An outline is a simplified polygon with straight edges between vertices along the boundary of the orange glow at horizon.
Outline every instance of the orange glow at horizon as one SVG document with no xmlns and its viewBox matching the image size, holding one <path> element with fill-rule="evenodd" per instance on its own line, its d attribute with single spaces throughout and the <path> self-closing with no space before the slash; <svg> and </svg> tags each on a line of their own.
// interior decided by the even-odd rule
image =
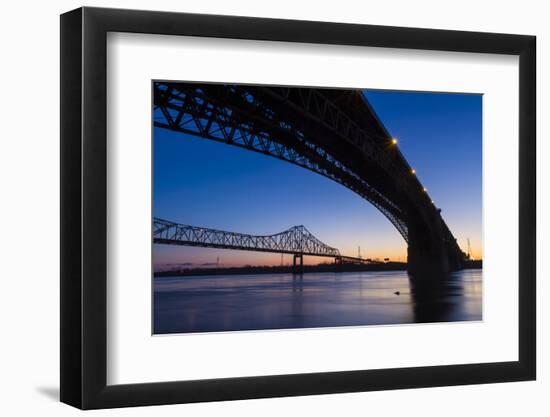
<svg viewBox="0 0 550 417">
<path fill-rule="evenodd" d="M 269 266 L 292 265 L 294 255 L 274 253 L 234 250 L 175 246 L 170 248 L 172 253 L 165 258 L 162 254 L 155 256 L 155 269 L 165 269 L 176 268 L 184 266 L 189 268 L 212 267 L 218 266 L 223 267 L 260 266 Z M 407 246 L 400 236 L 393 241 L 393 239 L 381 240 L 375 249 L 368 245 L 360 246 L 360 253 L 362 258 L 382 261 L 386 259 L 397 262 L 407 262 Z M 315 265 L 323 263 L 333 263 L 335 258 L 304 255 L 303 260 L 304 265 Z M 483 252 L 481 242 L 471 238 L 471 259 L 478 260 L 483 259 Z M 358 246 L 345 245 L 339 246 L 335 245 L 343 256 L 357 257 L 359 250 Z M 459 239 L 458 242 L 462 252 L 467 253 L 466 239 Z"/>
</svg>

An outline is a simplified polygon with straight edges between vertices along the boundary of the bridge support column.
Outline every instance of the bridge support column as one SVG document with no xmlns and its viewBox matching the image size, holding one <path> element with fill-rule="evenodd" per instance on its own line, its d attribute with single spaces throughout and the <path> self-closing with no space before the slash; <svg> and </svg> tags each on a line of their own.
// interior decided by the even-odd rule
<svg viewBox="0 0 550 417">
<path fill-rule="evenodd" d="M 441 253 L 437 253 L 440 251 L 430 251 L 425 248 L 414 245 L 409 243 L 407 260 L 408 268 L 408 272 L 414 276 L 422 277 L 427 276 L 435 276 L 448 273 L 450 270 L 447 258 Z"/>
<path fill-rule="evenodd" d="M 445 242 L 445 235 L 441 230 L 441 224 L 436 217 L 432 223 L 432 230 L 413 224 L 408 224 L 409 237 L 408 252 L 408 272 L 414 277 L 423 278 L 434 277 L 444 275 L 449 272 L 461 269 L 460 255 L 455 248 L 457 247 L 455 242 Z"/>
<path fill-rule="evenodd" d="M 303 255 L 301 254 L 294 254 L 293 261 L 293 272 L 297 272 L 301 273 L 303 270 Z M 299 266 L 297 262 L 297 261 L 299 258 Z"/>
</svg>

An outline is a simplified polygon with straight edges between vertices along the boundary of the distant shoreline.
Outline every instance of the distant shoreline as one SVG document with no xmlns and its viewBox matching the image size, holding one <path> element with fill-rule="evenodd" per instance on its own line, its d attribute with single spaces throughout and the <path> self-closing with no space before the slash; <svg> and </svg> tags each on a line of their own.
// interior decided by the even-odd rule
<svg viewBox="0 0 550 417">
<path fill-rule="evenodd" d="M 155 272 L 153 277 L 187 276 L 226 275 L 251 275 L 281 273 L 290 273 L 295 272 L 293 266 L 244 266 L 246 267 L 216 268 L 192 268 L 176 270 Z M 401 262 L 390 262 L 386 263 L 356 264 L 334 264 L 304 265 L 301 273 L 338 272 L 389 271 L 398 271 L 407 269 L 407 263 Z M 482 269 L 482 261 L 469 261 L 464 269 Z"/>
</svg>

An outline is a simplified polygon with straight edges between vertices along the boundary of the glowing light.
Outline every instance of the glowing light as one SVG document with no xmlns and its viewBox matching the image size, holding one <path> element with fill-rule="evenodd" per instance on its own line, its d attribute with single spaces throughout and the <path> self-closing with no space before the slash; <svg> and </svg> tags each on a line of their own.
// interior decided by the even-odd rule
<svg viewBox="0 0 550 417">
<path fill-rule="evenodd" d="M 423 189 L 424 192 L 427 192 L 428 190 L 425 186 Z"/>
<path fill-rule="evenodd" d="M 395 145 L 399 142 L 397 140 L 396 138 L 392 138 L 391 141 L 392 144 Z"/>
<path fill-rule="evenodd" d="M 416 170 L 415 169 L 411 169 L 411 172 L 413 175 L 416 174 Z"/>
</svg>

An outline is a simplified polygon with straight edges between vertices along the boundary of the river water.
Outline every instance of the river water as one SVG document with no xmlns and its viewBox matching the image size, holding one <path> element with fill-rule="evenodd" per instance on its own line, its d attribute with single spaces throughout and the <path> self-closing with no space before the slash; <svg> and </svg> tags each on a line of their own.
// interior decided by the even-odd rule
<svg viewBox="0 0 550 417">
<path fill-rule="evenodd" d="M 482 320 L 482 269 L 469 269 L 449 274 L 447 277 L 434 279 L 411 279 L 406 271 L 317 273 L 309 273 L 301 275 L 285 274 L 159 277 L 154 278 L 154 334 L 248 330 L 306 328 L 366 325 Z"/>
</svg>

